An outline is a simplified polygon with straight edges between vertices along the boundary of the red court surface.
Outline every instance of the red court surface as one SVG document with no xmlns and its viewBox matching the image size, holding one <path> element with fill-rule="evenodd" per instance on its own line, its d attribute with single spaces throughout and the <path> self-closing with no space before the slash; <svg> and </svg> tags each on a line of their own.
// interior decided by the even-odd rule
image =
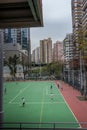
<svg viewBox="0 0 87 130">
<path fill-rule="evenodd" d="M 87 122 L 87 99 L 86 101 L 82 101 L 77 98 L 79 96 L 81 96 L 80 92 L 67 84 L 61 81 L 56 81 L 55 80 L 56 84 L 61 83 L 62 87 L 63 85 L 63 90 L 60 88 L 59 88 L 64 98 L 68 104 L 74 114 L 78 121 L 79 122 Z M 84 125 L 81 124 L 81 127 L 84 128 L 84 127 L 87 128 L 87 124 L 84 123 Z"/>
</svg>

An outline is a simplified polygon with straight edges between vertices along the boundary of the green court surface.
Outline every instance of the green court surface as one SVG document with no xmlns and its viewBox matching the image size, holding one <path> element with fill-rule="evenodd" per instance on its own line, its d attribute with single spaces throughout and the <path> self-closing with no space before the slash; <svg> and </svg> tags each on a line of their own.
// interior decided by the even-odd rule
<svg viewBox="0 0 87 130">
<path fill-rule="evenodd" d="M 22 124 L 22 127 L 26 127 L 45 128 L 53 128 L 55 124 L 55 128 L 61 127 L 64 128 L 76 128 L 80 127 L 74 115 L 71 111 L 64 99 L 57 87 L 55 83 L 50 81 L 48 82 L 40 81 L 42 82 L 35 81 L 37 82 L 12 82 L 4 83 L 4 87 L 6 87 L 6 93 L 4 93 L 4 122 L 27 122 L 31 124 Z M 25 99 L 25 105 L 23 108 L 22 103 L 22 97 L 26 98 Z M 19 124 L 15 124 L 14 127 L 18 126 L 19 128 Z M 51 88 L 50 86 L 52 85 L 53 87 Z M 32 123 L 36 123 L 37 124 L 32 124 Z M 8 125 L 11 126 L 11 125 L 12 124 Z"/>
</svg>

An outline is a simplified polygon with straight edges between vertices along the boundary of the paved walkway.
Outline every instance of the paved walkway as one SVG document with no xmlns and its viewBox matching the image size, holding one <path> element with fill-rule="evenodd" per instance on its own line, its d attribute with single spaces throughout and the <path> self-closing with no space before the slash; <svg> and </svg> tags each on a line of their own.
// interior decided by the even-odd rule
<svg viewBox="0 0 87 130">
<path fill-rule="evenodd" d="M 60 87 L 60 90 L 63 96 L 70 107 L 75 116 L 79 122 L 87 122 L 87 99 L 86 101 L 82 101 L 77 98 L 79 96 L 81 96 L 80 92 L 77 90 L 72 88 L 72 87 L 65 83 L 61 81 L 55 81 L 57 85 L 59 83 L 62 85 L 63 89 L 63 91 Z M 84 127 L 87 128 L 87 124 L 85 125 L 81 125 L 84 129 Z"/>
</svg>

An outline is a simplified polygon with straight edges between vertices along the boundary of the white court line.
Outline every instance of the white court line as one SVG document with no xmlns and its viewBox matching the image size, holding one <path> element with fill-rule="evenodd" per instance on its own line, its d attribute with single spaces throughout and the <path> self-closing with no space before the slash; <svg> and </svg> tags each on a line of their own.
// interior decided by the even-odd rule
<svg viewBox="0 0 87 130">
<path fill-rule="evenodd" d="M 11 103 L 23 92 L 27 87 L 28 89 L 28 86 L 26 87 L 19 91 L 19 92 L 14 98 L 9 101 L 9 103 Z"/>
<path fill-rule="evenodd" d="M 36 105 L 43 104 L 65 104 L 65 102 L 27 102 L 25 103 L 31 105 L 29 104 L 33 105 L 32 104 Z M 14 103 L 10 103 L 13 104 L 20 104 L 20 102 L 12 102 Z"/>
<path fill-rule="evenodd" d="M 60 94 L 63 98 L 66 104 L 74 117 L 79 125 L 78 129 L 79 128 L 81 128 L 81 126 L 78 121 L 76 117 L 73 112 L 64 98 L 64 97 L 60 91 L 59 89 Z M 56 86 L 57 88 L 57 85 Z"/>
<path fill-rule="evenodd" d="M 40 121 L 39 128 L 41 128 L 42 117 L 43 113 L 44 103 L 44 88 L 43 90 L 43 94 L 42 98 L 41 107 L 40 117 Z"/>
<path fill-rule="evenodd" d="M 46 87 L 46 95 L 48 95 L 48 89 Z"/>
<path fill-rule="evenodd" d="M 46 95 L 51 95 L 51 93 L 48 93 L 48 89 L 46 87 Z M 61 94 L 55 94 L 53 93 L 54 96 L 57 96 L 55 95 L 59 96 Z"/>
</svg>

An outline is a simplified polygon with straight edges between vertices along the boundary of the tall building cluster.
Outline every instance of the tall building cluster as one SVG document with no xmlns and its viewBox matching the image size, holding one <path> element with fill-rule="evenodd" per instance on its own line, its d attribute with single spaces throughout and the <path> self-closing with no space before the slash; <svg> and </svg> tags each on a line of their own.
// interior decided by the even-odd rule
<svg viewBox="0 0 87 130">
<path fill-rule="evenodd" d="M 50 38 L 46 39 L 40 40 L 40 47 L 37 48 L 32 51 L 32 61 L 36 63 L 37 65 L 37 63 L 40 64 L 48 64 L 54 62 L 62 61 L 63 62 L 64 61 L 63 48 L 63 42 L 61 42 L 57 41 L 57 42 L 53 44 L 53 48 L 52 45 L 52 40 L 53 39 Z"/>
</svg>

